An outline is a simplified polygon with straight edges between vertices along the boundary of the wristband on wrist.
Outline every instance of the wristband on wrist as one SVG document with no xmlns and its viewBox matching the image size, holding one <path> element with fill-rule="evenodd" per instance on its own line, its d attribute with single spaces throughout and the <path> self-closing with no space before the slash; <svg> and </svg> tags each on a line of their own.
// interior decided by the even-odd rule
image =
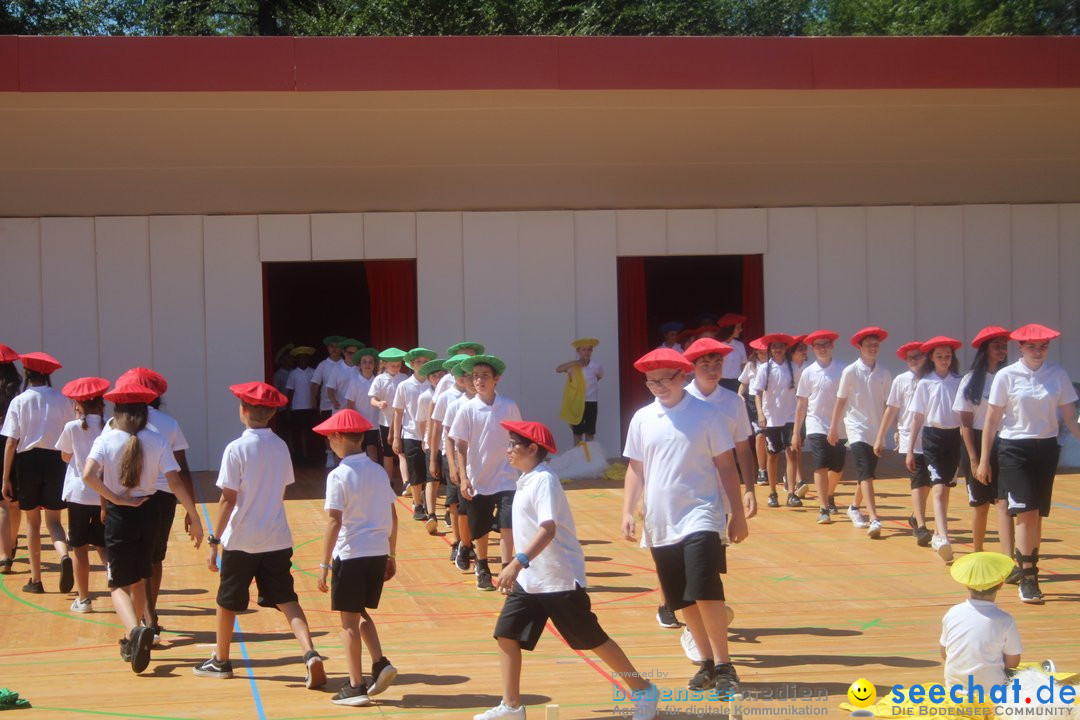
<svg viewBox="0 0 1080 720">
<path fill-rule="evenodd" d="M 216 546 L 221 544 L 221 540 L 213 534 L 210 534 L 207 539 L 207 543 L 212 546 Z"/>
<path fill-rule="evenodd" d="M 520 552 L 515 555 L 515 558 L 523 568 L 528 568 L 530 564 L 529 558 L 524 552 Z"/>
<path fill-rule="evenodd" d="M 319 567 L 322 569 L 326 570 L 330 570 L 331 569 L 331 565 L 324 563 L 320 563 Z"/>
</svg>

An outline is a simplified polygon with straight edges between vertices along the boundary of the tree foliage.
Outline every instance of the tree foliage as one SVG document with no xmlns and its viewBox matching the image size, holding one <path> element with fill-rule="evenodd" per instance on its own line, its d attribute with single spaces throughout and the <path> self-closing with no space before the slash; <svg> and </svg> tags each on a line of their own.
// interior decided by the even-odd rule
<svg viewBox="0 0 1080 720">
<path fill-rule="evenodd" d="M 1080 30 L 1080 0 L 356 0 L 6 0 L 0 7 L 0 34 L 53 35 L 474 35 L 946 35 L 1077 34 Z"/>
</svg>

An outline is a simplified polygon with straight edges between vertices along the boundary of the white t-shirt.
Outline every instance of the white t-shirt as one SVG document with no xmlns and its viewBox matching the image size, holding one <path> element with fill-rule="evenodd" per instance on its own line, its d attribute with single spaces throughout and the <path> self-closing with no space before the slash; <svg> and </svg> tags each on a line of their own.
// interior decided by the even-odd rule
<svg viewBox="0 0 1080 720">
<path fill-rule="evenodd" d="M 341 560 L 390 554 L 389 539 L 392 529 L 392 507 L 397 499 L 384 468 L 373 461 L 364 452 L 345 457 L 327 477 L 324 509 L 342 511 L 342 525 L 337 538 L 333 555 Z"/>
<path fill-rule="evenodd" d="M 330 385 L 336 383 L 336 376 L 344 362 L 343 360 L 334 361 L 328 357 L 322 360 L 317 366 L 310 380 L 310 384 L 316 384 L 320 385 L 319 405 L 319 410 L 324 411 L 333 409 L 327 390 Z"/>
<path fill-rule="evenodd" d="M 443 421 L 444 451 L 445 453 L 445 439 L 450 437 L 450 430 L 452 429 L 453 423 L 458 413 L 463 405 L 472 399 L 464 392 L 457 398 L 448 402 L 446 408 Z"/>
<path fill-rule="evenodd" d="M 467 401 L 462 400 L 450 431 L 451 438 L 456 441 L 461 440 L 468 442 L 466 462 L 466 471 L 477 494 L 491 495 L 504 491 L 513 491 L 516 487 L 517 474 L 507 461 L 506 452 L 509 441 L 509 432 L 500 425 L 501 421 L 521 421 L 521 416 L 517 403 L 497 393 L 492 404 L 488 405 L 478 395 Z"/>
<path fill-rule="evenodd" d="M 290 372 L 286 383 L 286 389 L 293 392 L 290 408 L 299 411 L 312 409 L 311 394 L 311 379 L 314 373 L 314 369 L 297 367 Z"/>
<path fill-rule="evenodd" d="M 778 427 L 794 421 L 796 405 L 796 387 L 798 383 L 798 377 L 792 382 L 792 372 L 799 373 L 793 362 L 791 366 L 793 371 L 789 371 L 787 362 L 778 364 L 770 359 L 759 367 L 751 386 L 755 395 L 761 395 L 762 407 L 768 427 Z"/>
<path fill-rule="evenodd" d="M 757 394 L 752 387 L 759 365 L 754 361 L 748 361 L 743 367 L 738 377 L 739 382 L 747 387 L 747 394 L 752 396 Z"/>
<path fill-rule="evenodd" d="M 723 379 L 733 379 L 740 378 L 741 372 L 743 367 L 747 361 L 747 356 L 744 344 L 738 339 L 732 338 L 724 342 L 733 348 L 733 351 L 724 356 L 721 377 Z"/>
<path fill-rule="evenodd" d="M 909 370 L 895 377 L 892 383 L 886 403 L 889 406 L 898 409 L 896 425 L 898 434 L 898 442 L 897 451 L 902 454 L 906 454 L 910 447 L 910 431 L 912 414 L 911 401 L 915 388 L 915 374 Z M 915 439 L 913 453 L 922 454 L 922 439 L 921 434 Z"/>
<path fill-rule="evenodd" d="M 284 498 L 286 487 L 294 483 L 294 473 L 287 445 L 269 428 L 244 429 L 241 436 L 227 445 L 224 451 L 216 485 L 220 488 L 236 491 L 238 500 L 221 538 L 224 549 L 255 553 L 269 552 L 292 547 L 292 538 L 285 511 Z"/>
<path fill-rule="evenodd" d="M 351 380 L 344 396 L 346 400 L 353 404 L 353 408 L 374 426 L 378 426 L 380 421 L 380 411 L 371 405 L 369 393 L 374 376 L 370 379 L 364 377 L 361 373 L 357 373 Z"/>
<path fill-rule="evenodd" d="M 178 471 L 179 467 L 170 449 L 166 438 L 148 427 L 137 433 L 143 453 L 143 461 L 138 483 L 134 488 L 125 488 L 121 483 L 119 475 L 120 463 L 131 434 L 114 427 L 107 426 L 93 442 L 88 457 L 102 467 L 104 485 L 116 494 L 137 497 L 152 495 L 156 492 L 156 480 L 159 474 Z"/>
<path fill-rule="evenodd" d="M 584 588 L 587 584 L 584 554 L 576 535 L 576 527 L 565 493 L 557 476 L 548 470 L 546 464 L 542 463 L 517 480 L 512 513 L 514 547 L 521 551 L 529 544 L 538 532 L 541 524 L 548 521 L 555 522 L 555 536 L 540 554 L 530 560 L 530 565 L 519 573 L 517 581 L 527 593 L 543 593 L 573 591 L 577 586 Z"/>
<path fill-rule="evenodd" d="M 392 376 L 385 372 L 376 376 L 372 381 L 368 391 L 369 399 L 374 398 L 380 401 L 384 401 L 389 404 L 385 409 L 379 410 L 379 424 L 386 427 L 391 427 L 393 415 L 392 406 L 398 385 L 407 379 L 406 375 L 400 372 Z"/>
<path fill-rule="evenodd" d="M 738 394 L 718 385 L 711 395 L 705 396 L 695 380 L 689 383 L 685 389 L 688 393 L 715 406 L 721 413 L 727 424 L 727 428 L 733 439 L 736 442 L 748 439 L 753 432 L 745 402 Z"/>
<path fill-rule="evenodd" d="M 434 404 L 433 399 L 434 388 L 429 384 L 427 388 L 421 393 L 417 400 L 416 420 L 418 427 L 423 424 L 423 446 L 425 450 L 430 450 L 428 442 L 428 423 L 430 422 Z"/>
<path fill-rule="evenodd" d="M 350 365 L 343 360 L 340 364 L 336 373 L 330 382 L 335 392 L 339 405 L 339 410 L 345 408 L 346 395 L 353 379 L 360 374 L 358 365 Z"/>
<path fill-rule="evenodd" d="M 434 397 L 436 401 L 446 391 L 454 386 L 456 378 L 454 376 L 452 372 L 447 372 L 439 381 L 434 390 Z"/>
<path fill-rule="evenodd" d="M 401 425 L 401 439 L 420 440 L 418 421 L 418 402 L 420 395 L 431 386 L 426 380 L 420 382 L 414 374 L 399 384 L 396 389 L 392 405 L 395 410 L 404 410 Z"/>
<path fill-rule="evenodd" d="M 848 439 L 853 444 L 857 442 L 873 445 L 882 420 L 893 380 L 891 372 L 879 362 L 872 369 L 860 358 L 843 369 L 836 398 L 844 398 L 846 402 L 843 420 Z"/>
<path fill-rule="evenodd" d="M 963 412 L 968 412 L 973 414 L 972 428 L 976 430 L 982 430 L 985 425 L 989 396 L 994 374 L 988 372 L 984 380 L 984 385 L 981 400 L 978 405 L 973 404 L 965 395 L 972 378 L 972 373 L 968 372 L 961 379 L 953 405 L 953 409 L 958 413 Z"/>
<path fill-rule="evenodd" d="M 828 365 L 823 367 L 818 361 L 809 364 L 803 371 L 798 382 L 796 393 L 797 398 L 808 398 L 807 411 L 805 422 L 806 434 L 828 435 L 832 416 L 836 403 L 837 393 L 844 370 L 834 358 Z M 843 439 L 847 437 L 846 427 L 842 425 L 839 429 L 839 437 Z"/>
<path fill-rule="evenodd" d="M 960 416 L 953 408 L 961 378 L 957 375 L 949 374 L 942 378 L 935 371 L 917 381 L 910 408 L 912 413 L 920 413 L 924 415 L 924 427 L 951 429 L 960 427 Z"/>
<path fill-rule="evenodd" d="M 591 361 L 588 365 L 581 366 L 585 382 L 586 389 L 585 402 L 598 402 L 598 383 L 603 373 L 603 368 L 601 364 L 597 362 Z"/>
<path fill-rule="evenodd" d="M 173 453 L 186 450 L 190 447 L 177 421 L 170 415 L 155 408 L 148 408 L 148 425 L 165 437 Z M 164 474 L 160 474 L 157 480 L 157 489 L 166 492 L 172 492 Z"/>
<path fill-rule="evenodd" d="M 1023 648 L 1016 623 L 1011 615 L 997 607 L 993 601 L 969 599 L 949 609 L 942 620 L 942 631 L 939 643 L 947 650 L 944 670 L 946 686 L 959 685 L 968 686 L 968 675 L 973 676 L 973 683 L 981 686 L 987 694 L 991 686 L 1006 684 L 1003 655 L 1021 655 Z"/>
<path fill-rule="evenodd" d="M 82 473 L 94 442 L 103 430 L 103 421 L 101 415 L 86 415 L 87 428 L 83 430 L 80 420 L 74 420 L 67 423 L 61 433 L 56 445 L 56 449 L 72 456 L 68 463 L 65 475 L 62 498 L 66 502 L 96 506 L 100 504 L 100 495 L 82 482 Z"/>
<path fill-rule="evenodd" d="M 636 412 L 631 421 L 623 454 L 629 459 L 641 462 L 643 467 L 645 520 L 641 543 L 643 547 L 657 547 L 675 544 L 694 532 L 714 531 L 724 536 L 728 503 L 713 459 L 734 448 L 734 442 L 718 409 L 686 392 L 675 406 L 668 408 L 656 400 Z"/>
<path fill-rule="evenodd" d="M 1059 406 L 1077 401 L 1077 394 L 1065 370 L 1056 364 L 1044 363 L 1037 371 L 1031 371 L 1022 359 L 996 372 L 990 391 L 989 403 L 1004 408 L 999 438 L 1008 439 L 1043 439 L 1057 436 L 1059 429 L 1057 413 Z"/>
<path fill-rule="evenodd" d="M 446 420 L 449 407 L 454 402 L 465 394 L 456 388 L 456 385 L 451 387 L 438 394 L 432 408 L 430 420 L 440 424 L 439 436 L 434 439 L 437 445 L 437 452 L 445 452 L 444 448 L 445 446 L 444 440 L 448 433 L 449 428 L 449 424 Z"/>
<path fill-rule="evenodd" d="M 0 434 L 8 438 L 18 438 L 16 452 L 22 452 L 36 448 L 53 450 L 65 425 L 76 417 L 71 402 L 56 389 L 45 385 L 29 387 L 11 400 Z"/>
</svg>

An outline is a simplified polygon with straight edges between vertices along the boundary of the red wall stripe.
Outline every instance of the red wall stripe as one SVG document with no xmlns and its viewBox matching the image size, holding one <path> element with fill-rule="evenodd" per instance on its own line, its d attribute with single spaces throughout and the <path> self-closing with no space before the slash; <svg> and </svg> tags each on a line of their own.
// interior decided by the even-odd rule
<svg viewBox="0 0 1080 720">
<path fill-rule="evenodd" d="M 0 36 L 0 92 L 18 91 L 19 87 L 19 38 L 12 36 Z"/>
</svg>

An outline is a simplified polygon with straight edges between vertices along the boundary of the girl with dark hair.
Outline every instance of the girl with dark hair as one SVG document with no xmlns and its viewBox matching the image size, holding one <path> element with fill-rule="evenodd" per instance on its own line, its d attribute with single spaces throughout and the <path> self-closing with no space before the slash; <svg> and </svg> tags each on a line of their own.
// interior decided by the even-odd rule
<svg viewBox="0 0 1080 720">
<path fill-rule="evenodd" d="M 995 438 L 990 457 L 992 476 L 986 484 L 975 479 L 974 471 L 979 465 L 982 437 L 988 405 L 985 401 L 988 397 L 994 375 L 1005 364 L 1008 354 L 1008 330 L 1002 327 L 990 326 L 981 330 L 972 341 L 972 346 L 977 350 L 969 372 L 961 379 L 953 409 L 960 414 L 961 432 L 964 447 L 961 456 L 961 467 L 966 477 L 969 503 L 973 510 L 972 523 L 973 546 L 975 552 L 982 552 L 990 507 L 997 506 L 999 538 L 1003 553 L 1011 557 L 1014 549 L 1012 520 L 1008 512 L 1004 490 L 1000 483 L 997 462 L 997 443 Z M 1009 582 L 1019 582 L 1019 572 L 1010 575 Z"/>
<path fill-rule="evenodd" d="M 961 454 L 960 416 L 953 408 L 960 382 L 955 351 L 963 343 L 952 338 L 939 335 L 922 344 L 921 349 L 926 356 L 916 375 L 917 381 L 910 407 L 912 415 L 910 432 L 912 437 L 921 436 L 924 456 L 932 487 L 935 532 L 930 545 L 947 564 L 952 562 L 953 554 L 948 533 L 948 508 L 949 490 L 954 485 Z M 912 474 L 917 470 L 914 447 L 909 446 L 905 463 Z"/>
<path fill-rule="evenodd" d="M 780 455 L 785 454 L 788 492 L 787 504 L 794 507 L 803 504 L 795 494 L 796 460 L 792 445 L 792 435 L 795 417 L 797 376 L 788 349 L 795 344 L 794 338 L 781 332 L 763 336 L 760 341 L 767 345 L 770 357 L 758 370 L 751 387 L 755 395 L 756 413 L 759 425 L 764 428 L 768 456 L 767 471 L 770 492 L 767 503 L 769 507 L 779 507 L 776 488 L 780 475 Z"/>
<path fill-rule="evenodd" d="M 11 570 L 19 527 L 20 515 L 17 504 L 0 493 L 0 574 L 8 574 Z M 18 358 L 18 354 L 8 346 L 0 344 L 0 427 L 3 426 L 10 403 L 19 392 L 21 377 L 14 363 Z M 11 477 L 14 488 L 18 483 L 14 472 Z M 0 435 L 0 444 L 6 443 L 6 438 Z"/>
<path fill-rule="evenodd" d="M 41 577 L 41 548 L 40 527 L 43 508 L 48 531 L 59 558 L 61 574 L 59 585 L 60 592 L 68 593 L 74 585 L 73 567 L 68 551 L 60 515 L 64 505 L 62 494 L 66 466 L 56 445 L 65 424 L 75 416 L 70 404 L 61 393 L 51 387 L 51 374 L 62 367 L 56 359 L 44 353 L 35 352 L 19 356 L 25 372 L 24 391 L 11 400 L 1 433 L 6 436 L 3 471 L 3 496 L 8 499 L 17 499 L 20 510 L 26 513 L 27 523 L 26 531 L 32 576 L 22 590 L 37 594 L 44 593 Z M 18 476 L 17 489 L 12 481 L 13 476 Z"/>
<path fill-rule="evenodd" d="M 732 352 L 725 356 L 720 382 L 721 386 L 733 392 L 738 392 L 740 383 L 739 378 L 743 368 L 748 359 L 745 346 L 739 339 L 742 333 L 746 317 L 735 313 L 725 313 L 717 322 L 719 328 L 718 339 L 733 348 Z"/>
</svg>

